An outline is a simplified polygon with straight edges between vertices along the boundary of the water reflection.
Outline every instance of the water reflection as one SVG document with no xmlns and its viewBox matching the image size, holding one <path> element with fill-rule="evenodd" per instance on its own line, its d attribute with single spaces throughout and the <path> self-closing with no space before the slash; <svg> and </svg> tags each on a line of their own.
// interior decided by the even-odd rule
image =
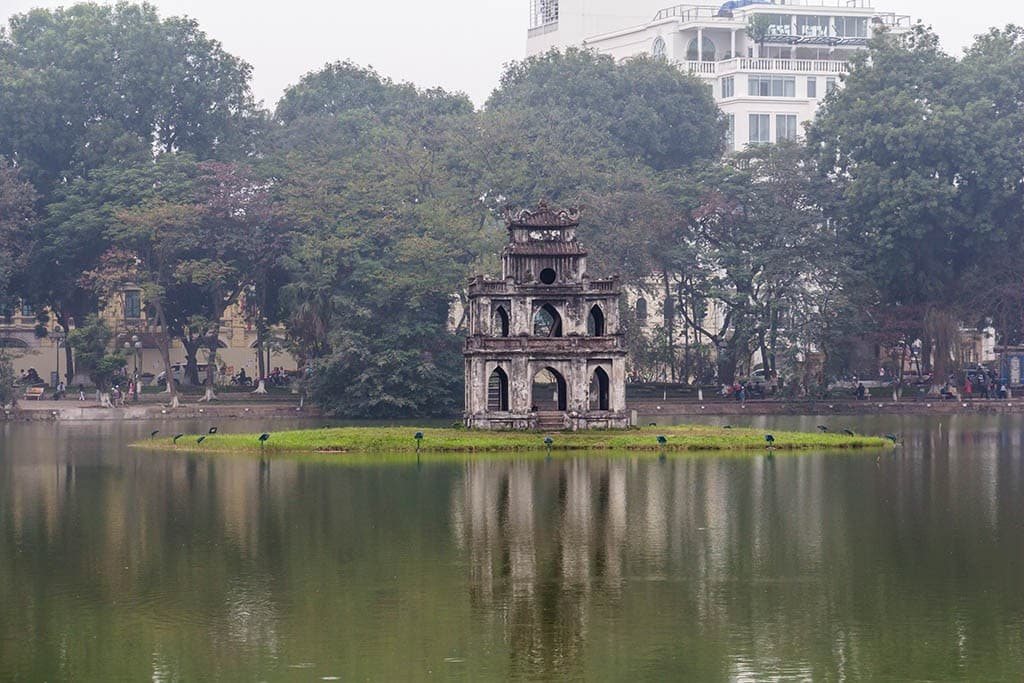
<svg viewBox="0 0 1024 683">
<path fill-rule="evenodd" d="M 568 677 L 592 679 L 1012 679 L 1024 666 L 1024 601 L 1017 586 L 1024 569 L 1024 483 L 1019 454 L 1024 422 L 1015 418 L 949 419 L 940 422 L 906 418 L 874 429 L 902 433 L 905 444 L 895 452 L 762 457 L 613 457 L 382 465 L 350 459 L 348 465 L 138 453 L 123 446 L 145 427 L 5 425 L 0 453 L 0 678 L 193 680 L 218 677 L 276 680 L 294 675 L 401 680 L 438 676 L 478 680 Z M 813 426 L 822 418 L 791 418 L 764 427 Z"/>
</svg>

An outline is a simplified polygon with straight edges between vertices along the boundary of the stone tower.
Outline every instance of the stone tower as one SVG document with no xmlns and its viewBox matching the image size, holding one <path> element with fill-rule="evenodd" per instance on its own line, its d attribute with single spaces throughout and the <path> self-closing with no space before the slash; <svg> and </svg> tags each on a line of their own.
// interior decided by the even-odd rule
<svg viewBox="0 0 1024 683">
<path fill-rule="evenodd" d="M 554 429 L 623 428 L 630 425 L 625 406 L 625 346 L 619 323 L 619 284 L 617 279 L 591 279 L 586 273 L 586 252 L 575 237 L 580 218 L 577 210 L 554 210 L 541 203 L 536 209 L 505 213 L 510 242 L 502 251 L 502 280 L 476 276 L 469 283 L 468 334 L 465 349 L 465 425 L 485 429 Z"/>
</svg>

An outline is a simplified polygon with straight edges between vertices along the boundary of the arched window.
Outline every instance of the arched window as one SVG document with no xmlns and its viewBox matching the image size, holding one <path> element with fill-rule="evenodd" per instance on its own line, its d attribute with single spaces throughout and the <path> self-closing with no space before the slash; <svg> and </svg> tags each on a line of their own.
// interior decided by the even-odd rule
<svg viewBox="0 0 1024 683">
<path fill-rule="evenodd" d="M 567 407 L 567 385 L 563 376 L 557 371 L 550 367 L 546 367 L 535 374 L 531 391 L 533 405 L 540 410 L 552 410 L 565 411 Z"/>
<path fill-rule="evenodd" d="M 659 36 L 653 42 L 651 50 L 651 53 L 653 57 L 657 58 L 666 56 L 666 44 L 663 38 Z"/>
<path fill-rule="evenodd" d="M 488 382 L 487 411 L 507 411 L 509 408 L 509 388 L 507 375 L 499 366 L 491 374 Z"/>
<path fill-rule="evenodd" d="M 537 312 L 534 318 L 534 335 L 544 337 L 562 337 L 562 322 L 559 314 L 555 308 L 550 304 L 544 304 Z"/>
<path fill-rule="evenodd" d="M 509 336 L 509 316 L 504 307 L 505 306 L 498 306 L 494 315 L 494 336 L 507 337 Z"/>
<path fill-rule="evenodd" d="M 636 302 L 636 317 L 639 322 L 646 323 L 648 315 L 648 304 L 645 298 L 639 298 Z"/>
<path fill-rule="evenodd" d="M 590 310 L 587 323 L 589 336 L 605 336 L 605 316 L 598 305 L 594 305 Z"/>
<path fill-rule="evenodd" d="M 605 411 L 609 410 L 610 398 L 610 381 L 608 376 L 603 368 L 597 367 L 594 372 L 591 379 L 589 391 L 589 406 L 591 410 L 596 410 Z"/>
<path fill-rule="evenodd" d="M 715 61 L 715 55 L 716 51 L 714 41 L 705 36 L 702 45 L 701 56 L 698 58 L 697 38 L 691 40 L 687 48 L 686 55 L 686 60 L 691 61 Z"/>
</svg>

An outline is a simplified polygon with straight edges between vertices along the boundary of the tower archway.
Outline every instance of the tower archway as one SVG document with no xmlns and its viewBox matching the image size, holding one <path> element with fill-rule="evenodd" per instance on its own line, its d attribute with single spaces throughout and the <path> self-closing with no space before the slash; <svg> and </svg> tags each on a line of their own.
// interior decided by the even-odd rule
<svg viewBox="0 0 1024 683">
<path fill-rule="evenodd" d="M 602 367 L 597 367 L 592 374 L 589 389 L 589 410 L 609 411 L 610 407 L 610 379 L 606 371 Z"/>
<path fill-rule="evenodd" d="M 588 315 L 587 327 L 589 336 L 605 336 L 606 332 L 606 326 L 605 317 L 600 307 L 596 304 L 592 306 Z"/>
<path fill-rule="evenodd" d="M 545 367 L 534 374 L 531 390 L 534 405 L 540 410 L 549 410 L 565 411 L 568 405 L 567 384 L 564 376 L 552 367 Z"/>
<path fill-rule="evenodd" d="M 502 368 L 498 367 L 492 371 L 488 381 L 487 412 L 505 411 L 509 411 L 509 383 L 508 376 Z"/>
<path fill-rule="evenodd" d="M 562 318 L 555 307 L 549 303 L 544 303 L 538 310 L 534 317 L 534 327 L 533 332 L 535 336 L 546 337 L 563 337 Z"/>
</svg>

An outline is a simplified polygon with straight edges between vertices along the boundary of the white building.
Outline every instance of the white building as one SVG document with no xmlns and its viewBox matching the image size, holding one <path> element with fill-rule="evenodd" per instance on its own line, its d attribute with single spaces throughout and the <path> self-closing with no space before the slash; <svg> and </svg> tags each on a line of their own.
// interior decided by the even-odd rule
<svg viewBox="0 0 1024 683">
<path fill-rule="evenodd" d="M 910 28 L 910 17 L 876 11 L 869 0 L 730 0 L 720 5 L 683 4 L 665 8 L 662 0 L 530 0 L 530 24 L 527 41 L 527 56 L 542 53 L 554 47 L 585 46 L 621 59 L 645 53 L 661 57 L 709 81 L 715 98 L 729 121 L 728 145 L 730 149 L 794 138 L 803 133 L 803 124 L 811 120 L 821 100 L 839 83 L 839 76 L 846 72 L 849 57 L 865 47 L 872 31 L 883 27 L 897 33 Z"/>
</svg>

